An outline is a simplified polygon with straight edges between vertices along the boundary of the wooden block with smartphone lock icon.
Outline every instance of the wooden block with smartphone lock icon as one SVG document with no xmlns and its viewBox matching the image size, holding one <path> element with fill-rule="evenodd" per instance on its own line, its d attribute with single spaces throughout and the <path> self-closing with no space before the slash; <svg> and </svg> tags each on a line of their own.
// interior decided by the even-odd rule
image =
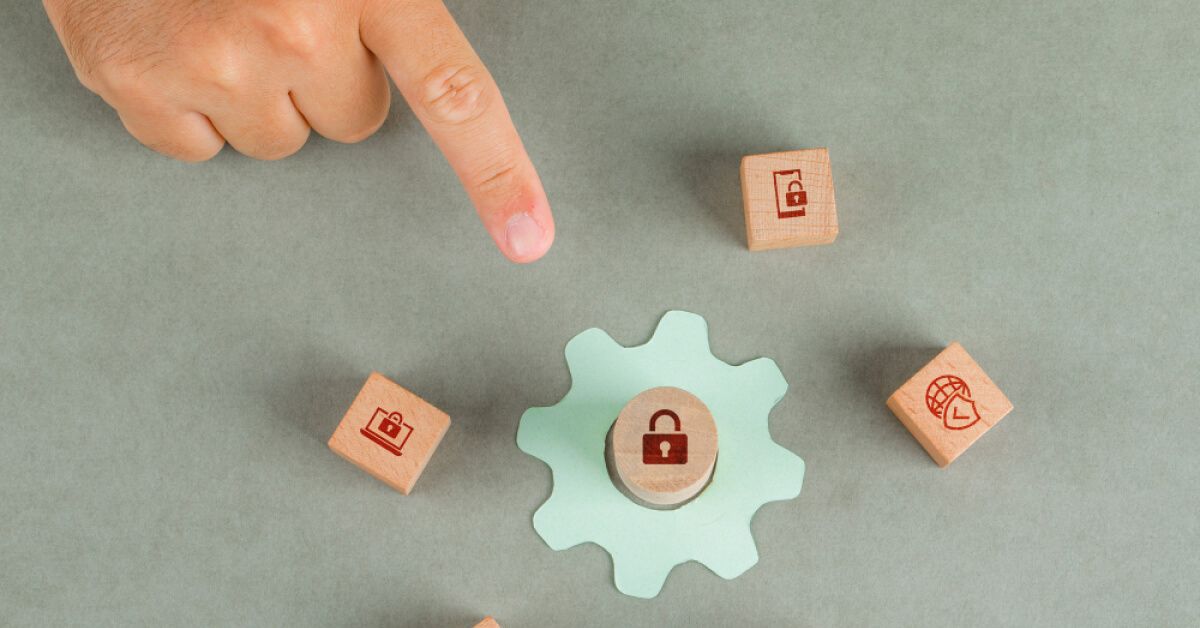
<svg viewBox="0 0 1200 628">
<path fill-rule="evenodd" d="M 887 405 L 940 467 L 946 467 L 1012 410 L 1012 403 L 959 343 L 953 342 L 888 398 Z"/>
<path fill-rule="evenodd" d="M 674 387 L 659 387 L 644 391 L 627 403 L 618 416 L 609 435 L 606 450 L 607 461 L 619 487 L 636 501 L 653 508 L 670 508 L 679 506 L 694 498 L 708 485 L 714 471 L 717 455 L 717 433 L 714 419 L 704 402 L 687 391 Z"/>
<path fill-rule="evenodd" d="M 753 251 L 799 246 L 826 244 L 833 242 L 838 234 L 838 222 L 833 180 L 828 149 L 818 148 L 746 156 L 742 159 L 740 170 L 748 246 Z"/>
<path fill-rule="evenodd" d="M 378 373 L 372 373 L 329 440 L 328 445 L 336 453 L 376 478 L 404 494 L 409 494 L 449 427 L 451 419 L 442 411 Z"/>
</svg>

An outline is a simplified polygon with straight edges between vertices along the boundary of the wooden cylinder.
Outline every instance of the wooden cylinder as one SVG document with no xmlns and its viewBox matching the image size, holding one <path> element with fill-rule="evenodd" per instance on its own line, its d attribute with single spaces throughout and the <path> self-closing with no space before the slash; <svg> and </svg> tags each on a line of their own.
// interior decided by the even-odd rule
<svg viewBox="0 0 1200 628">
<path fill-rule="evenodd" d="M 613 475 L 625 492 L 648 506 L 662 508 L 678 507 L 698 495 L 710 481 L 715 467 L 718 447 L 716 425 L 708 408 L 700 399 L 688 392 L 674 387 L 660 387 L 644 391 L 627 403 L 618 416 L 609 435 L 606 452 Z"/>
</svg>

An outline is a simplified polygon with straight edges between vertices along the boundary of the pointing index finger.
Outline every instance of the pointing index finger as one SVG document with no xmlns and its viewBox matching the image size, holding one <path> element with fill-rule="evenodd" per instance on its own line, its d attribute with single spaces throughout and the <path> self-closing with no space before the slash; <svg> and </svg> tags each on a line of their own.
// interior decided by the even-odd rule
<svg viewBox="0 0 1200 628">
<path fill-rule="evenodd" d="M 440 0 L 368 0 L 359 27 L 364 44 L 381 59 L 399 90 L 461 180 L 484 225 L 502 252 L 514 262 L 531 262 L 543 256 L 554 240 L 554 224 L 543 187 L 515 128 L 496 83 Z"/>
</svg>

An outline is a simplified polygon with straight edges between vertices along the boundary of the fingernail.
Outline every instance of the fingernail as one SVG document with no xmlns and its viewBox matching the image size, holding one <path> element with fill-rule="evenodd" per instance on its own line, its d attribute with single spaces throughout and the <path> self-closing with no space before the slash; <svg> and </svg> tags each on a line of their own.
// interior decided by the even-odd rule
<svg viewBox="0 0 1200 628">
<path fill-rule="evenodd" d="M 540 249 L 545 233 L 541 226 L 529 215 L 524 212 L 511 217 L 506 224 L 506 239 L 508 248 L 511 255 L 518 258 L 523 258 L 535 253 Z"/>
</svg>

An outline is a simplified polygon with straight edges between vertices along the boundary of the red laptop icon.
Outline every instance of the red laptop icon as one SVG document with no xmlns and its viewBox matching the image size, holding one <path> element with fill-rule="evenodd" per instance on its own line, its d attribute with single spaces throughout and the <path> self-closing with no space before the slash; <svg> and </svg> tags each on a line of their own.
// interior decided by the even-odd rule
<svg viewBox="0 0 1200 628">
<path fill-rule="evenodd" d="M 360 430 L 362 434 L 396 456 L 400 456 L 402 449 L 413 431 L 413 427 L 403 422 L 403 416 L 398 412 L 389 412 L 381 408 L 377 408 L 367 425 Z"/>
</svg>

